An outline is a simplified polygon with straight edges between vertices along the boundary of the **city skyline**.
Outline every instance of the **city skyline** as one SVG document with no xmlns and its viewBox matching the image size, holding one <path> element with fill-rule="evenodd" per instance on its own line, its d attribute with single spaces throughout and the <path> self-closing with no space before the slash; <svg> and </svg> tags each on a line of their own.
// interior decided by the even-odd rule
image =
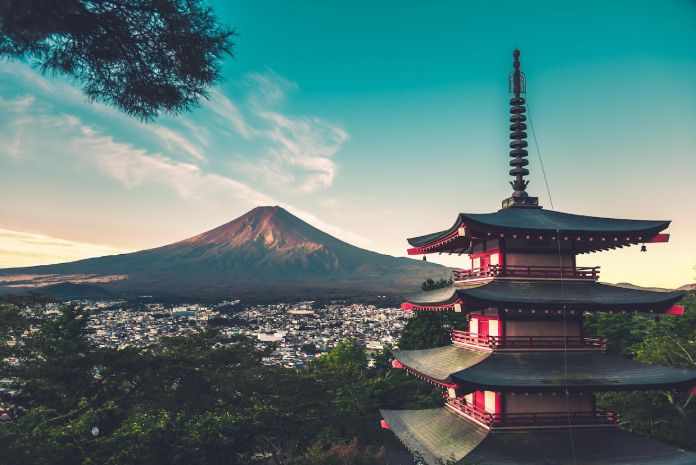
<svg viewBox="0 0 696 465">
<path fill-rule="evenodd" d="M 508 196 L 507 74 L 511 69 L 511 50 L 518 46 L 528 81 L 528 102 L 556 210 L 599 216 L 672 220 L 670 243 L 649 245 L 647 255 L 636 248 L 581 258 L 580 265 L 601 265 L 603 281 L 628 280 L 634 284 L 674 287 L 693 282 L 696 247 L 691 241 L 696 223 L 687 201 L 696 197 L 696 188 L 690 176 L 696 166 L 696 91 L 692 83 L 696 70 L 696 57 L 690 47 L 696 37 L 696 5 L 684 0 L 654 8 L 649 2 L 590 2 L 561 8 L 542 2 L 513 14 L 494 3 L 475 2 L 465 7 L 449 1 L 430 8 L 408 1 L 398 10 L 387 6 L 286 5 L 279 1 L 265 8 L 237 1 L 213 4 L 222 21 L 239 30 L 234 58 L 224 63 L 224 82 L 210 92 L 210 100 L 192 112 L 144 124 L 103 105 L 86 102 L 79 89 L 64 79 L 42 75 L 27 64 L 0 62 L 1 83 L 0 176 L 7 199 L 0 209 L 0 267 L 42 264 L 155 247 L 190 237 L 231 220 L 260 205 L 280 205 L 320 229 L 357 246 L 392 255 L 405 255 L 406 238 L 431 232 L 428 224 L 450 227 L 459 211 L 491 212 Z M 530 143 L 530 193 L 551 209 L 534 143 Z M 451 266 L 465 265 L 465 258 L 431 256 L 429 260 Z"/>
</svg>

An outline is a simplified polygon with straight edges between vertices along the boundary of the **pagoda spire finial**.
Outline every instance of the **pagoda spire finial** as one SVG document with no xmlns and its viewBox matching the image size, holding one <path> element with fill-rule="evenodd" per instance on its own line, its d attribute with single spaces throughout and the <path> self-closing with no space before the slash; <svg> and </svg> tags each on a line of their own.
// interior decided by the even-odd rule
<svg viewBox="0 0 696 465">
<path fill-rule="evenodd" d="M 529 174 L 529 170 L 525 167 L 529 163 L 527 159 L 528 153 L 525 148 L 529 145 L 526 140 L 527 137 L 525 98 L 520 95 L 526 93 L 526 79 L 524 74 L 520 69 L 520 51 L 516 48 L 513 52 L 513 70 L 509 76 L 509 91 L 514 95 L 510 100 L 510 132 L 510 155 L 513 159 L 509 162 L 511 167 L 509 174 L 515 178 L 510 183 L 513 189 L 512 196 L 503 202 L 503 207 L 520 206 L 538 206 L 538 198 L 529 196 L 525 189 L 529 182 L 523 178 Z"/>
</svg>

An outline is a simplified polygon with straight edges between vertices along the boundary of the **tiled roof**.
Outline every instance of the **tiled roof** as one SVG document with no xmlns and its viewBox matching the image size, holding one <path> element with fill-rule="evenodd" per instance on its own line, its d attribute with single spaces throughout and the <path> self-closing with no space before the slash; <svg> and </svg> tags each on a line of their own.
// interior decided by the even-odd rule
<svg viewBox="0 0 696 465">
<path fill-rule="evenodd" d="M 434 306 L 449 305 L 461 299 L 466 305 L 479 306 L 498 306 L 514 308 L 536 308 L 540 310 L 555 308 L 577 309 L 582 311 L 601 310 L 653 311 L 657 312 L 669 308 L 684 296 L 685 292 L 661 292 L 626 288 L 594 282 L 560 281 L 527 281 L 493 280 L 487 283 L 469 286 L 451 287 L 409 295 L 405 297 L 407 302 L 421 306 Z"/>
<path fill-rule="evenodd" d="M 419 350 L 399 350 L 393 352 L 394 357 L 407 368 L 435 381 L 445 383 L 458 383 L 465 387 L 515 391 L 528 389 L 534 391 L 568 389 L 584 390 L 601 390 L 683 388 L 691 387 L 696 381 L 696 371 L 646 364 L 625 358 L 598 352 L 570 352 L 565 354 L 561 351 L 527 352 L 485 352 L 454 346 L 444 346 L 439 348 Z"/>
<path fill-rule="evenodd" d="M 380 410 L 382 416 L 391 429 L 408 449 L 421 456 L 427 465 L 438 465 L 451 459 L 461 465 L 613 465 L 696 465 L 696 454 L 688 451 L 615 428 L 597 428 L 573 429 L 571 434 L 569 428 L 524 430 L 490 432 L 444 408 L 423 410 Z"/>
<path fill-rule="evenodd" d="M 451 374 L 461 371 L 478 363 L 490 355 L 490 353 L 486 352 L 461 348 L 450 345 L 433 349 L 413 350 L 396 350 L 391 353 L 396 359 L 411 370 L 433 380 L 443 383 L 451 383 Z"/>
<path fill-rule="evenodd" d="M 454 225 L 449 229 L 434 233 L 407 239 L 413 247 L 420 247 L 444 238 L 454 233 L 462 225 L 484 231 L 498 231 L 503 232 L 522 231 L 554 233 L 558 231 L 562 233 L 589 234 L 605 234 L 633 235 L 640 234 L 645 236 L 646 240 L 669 226 L 670 222 L 663 220 L 641 220 L 619 219 L 579 215 L 535 208 L 506 208 L 493 213 L 481 214 L 460 213 Z"/>
</svg>

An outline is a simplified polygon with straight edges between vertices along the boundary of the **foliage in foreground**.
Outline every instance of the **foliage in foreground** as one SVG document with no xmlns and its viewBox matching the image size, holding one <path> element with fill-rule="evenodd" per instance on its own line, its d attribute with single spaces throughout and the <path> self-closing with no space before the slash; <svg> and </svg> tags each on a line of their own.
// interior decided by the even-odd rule
<svg viewBox="0 0 696 465">
<path fill-rule="evenodd" d="M 86 314 L 75 306 L 65 306 L 55 318 L 29 314 L 15 304 L 0 307 L 1 375 L 18 394 L 0 400 L 16 405 L 16 422 L 0 426 L 0 463 L 44 465 L 127 464 L 315 464 L 372 463 L 380 457 L 380 451 L 370 446 L 395 444 L 393 436 L 380 430 L 378 408 L 417 408 L 437 403 L 437 393 L 429 386 L 390 368 L 386 352 L 377 355 L 374 368 L 367 368 L 366 353 L 348 341 L 338 345 L 333 351 L 301 370 L 268 367 L 260 363 L 267 353 L 245 338 L 226 345 L 215 331 L 205 331 L 190 336 L 165 339 L 160 345 L 143 350 L 95 348 L 85 336 Z"/>
<path fill-rule="evenodd" d="M 449 311 L 414 311 L 413 315 L 409 320 L 400 337 L 398 344 L 400 349 L 410 350 L 432 348 L 451 344 L 450 329 L 464 329 L 468 327 L 467 316 L 463 313 L 456 313 Z M 438 280 L 429 279 L 422 283 L 421 290 L 428 291 L 449 287 L 453 284 L 451 279 L 442 278 Z"/>
<path fill-rule="evenodd" d="M 260 362 L 267 353 L 245 338 L 226 345 L 215 330 L 165 340 L 158 346 L 144 350 L 95 348 L 85 336 L 86 317 L 78 307 L 65 306 L 57 317 L 28 313 L 22 305 L 0 305 L 0 378 L 6 387 L 19 390 L 14 396 L 0 389 L 0 401 L 16 405 L 17 422 L 0 425 L 0 463 L 11 465 L 88 464 L 244 464 L 333 465 L 378 463 L 382 453 L 378 446 L 397 447 L 393 435 L 380 430 L 378 408 L 421 408 L 439 406 L 441 392 L 399 370 L 390 370 L 388 350 L 375 355 L 375 368 L 367 368 L 366 354 L 360 348 L 346 341 L 302 370 L 267 367 Z M 696 369 L 696 299 L 692 293 L 685 301 L 685 317 L 664 317 L 659 321 L 623 315 L 589 315 L 586 328 L 588 335 L 610 334 L 615 344 L 609 350 L 649 363 Z M 696 448 L 696 403 L 689 394 L 665 391 L 604 393 L 597 396 L 601 406 L 620 411 L 624 428 L 690 448 Z"/>
<path fill-rule="evenodd" d="M 680 304 L 685 305 L 685 314 L 681 316 L 663 316 L 652 320 L 641 316 L 600 314 L 591 315 L 586 322 L 587 335 L 607 335 L 609 339 L 608 351 L 634 358 L 640 362 L 696 370 L 696 293 L 690 292 Z M 601 393 L 597 395 L 599 405 L 620 412 L 622 427 L 642 434 L 696 450 L 696 397 L 685 392 L 669 391 L 646 391 Z"/>
<path fill-rule="evenodd" d="M 141 119 L 150 119 L 163 112 L 175 114 L 195 106 L 206 91 L 219 77 L 219 62 L 224 55 L 231 55 L 233 31 L 220 25 L 206 2 L 199 0 L 121 0 L 114 2 L 79 0 L 3 0 L 0 4 L 0 57 L 27 60 L 45 72 L 66 75 L 78 81 L 89 99 L 104 102 Z"/>
<path fill-rule="evenodd" d="M 296 465 L 379 465 L 384 454 L 384 448 L 360 448 L 356 438 L 354 440 L 348 443 L 336 443 L 327 448 L 319 443 L 314 444 L 305 454 L 296 461 Z"/>
</svg>

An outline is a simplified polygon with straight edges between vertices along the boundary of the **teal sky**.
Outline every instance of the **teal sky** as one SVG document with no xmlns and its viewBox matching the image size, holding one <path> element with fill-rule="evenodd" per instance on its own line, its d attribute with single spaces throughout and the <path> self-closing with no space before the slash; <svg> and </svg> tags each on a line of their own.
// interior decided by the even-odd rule
<svg viewBox="0 0 696 465">
<path fill-rule="evenodd" d="M 671 243 L 650 246 L 647 255 L 632 249 L 582 257 L 581 264 L 602 266 L 603 281 L 675 287 L 693 281 L 696 258 L 696 0 L 636 1 L 534 2 L 462 1 L 309 2 L 221 0 L 212 4 L 222 21 L 237 29 L 235 57 L 224 62 L 224 79 L 201 108 L 176 118 L 166 117 L 145 125 L 102 105 L 88 103 L 71 82 L 40 74 L 25 64 L 0 62 L 0 180 L 4 200 L 0 205 L 0 266 L 39 264 L 156 246 L 188 237 L 228 221 L 258 205 L 279 204 L 331 234 L 365 248 L 403 256 L 407 238 L 450 227 L 459 211 L 494 212 L 509 193 L 507 79 L 515 46 L 521 49 L 522 70 L 527 74 L 527 98 L 556 210 L 590 215 L 673 220 Z M 550 208 L 534 143 L 530 143 L 530 192 Z M 463 265 L 462 258 L 431 257 L 448 265 Z"/>
</svg>

